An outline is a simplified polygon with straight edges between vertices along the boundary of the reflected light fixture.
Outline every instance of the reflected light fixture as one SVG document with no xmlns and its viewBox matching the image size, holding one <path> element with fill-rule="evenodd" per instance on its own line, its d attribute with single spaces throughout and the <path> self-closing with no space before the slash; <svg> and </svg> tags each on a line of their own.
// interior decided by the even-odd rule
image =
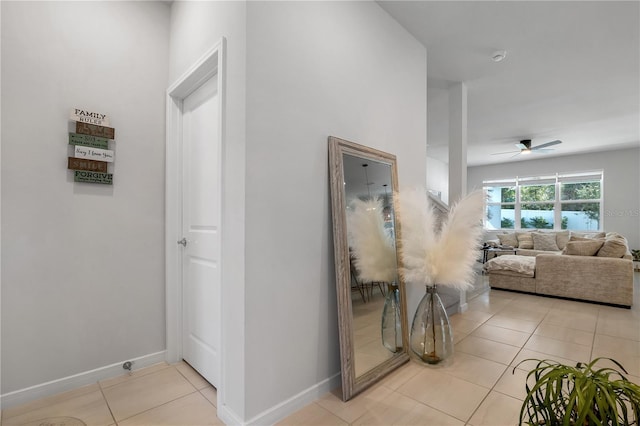
<svg viewBox="0 0 640 426">
<path fill-rule="evenodd" d="M 492 53 L 491 58 L 494 62 L 500 62 L 505 59 L 507 54 L 506 50 L 497 50 Z"/>
<path fill-rule="evenodd" d="M 383 184 L 382 186 L 384 187 L 385 193 L 383 212 L 384 220 L 386 221 L 390 221 L 391 219 L 391 209 L 389 201 L 389 196 L 387 190 L 387 184 Z"/>
<path fill-rule="evenodd" d="M 368 177 L 367 169 L 368 165 L 369 164 L 365 163 L 361 165 L 364 169 L 366 186 L 367 186 L 368 198 L 371 199 L 370 186 L 373 182 L 369 182 Z"/>
</svg>

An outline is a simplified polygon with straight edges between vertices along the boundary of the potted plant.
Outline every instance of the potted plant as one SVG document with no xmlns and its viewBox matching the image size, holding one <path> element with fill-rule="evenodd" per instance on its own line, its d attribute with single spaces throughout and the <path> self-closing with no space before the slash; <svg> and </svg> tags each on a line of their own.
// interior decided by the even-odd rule
<svg viewBox="0 0 640 426">
<path fill-rule="evenodd" d="M 640 386 L 628 380 L 622 373 L 628 374 L 621 364 L 609 358 L 596 358 L 587 364 L 579 363 L 574 367 L 548 360 L 524 360 L 519 365 L 527 361 L 537 361 L 536 367 L 528 373 L 526 387 L 527 395 L 521 408 L 519 424 L 555 426 L 584 425 L 637 425 L 640 412 Z M 611 360 L 620 370 L 606 367 L 597 369 L 594 364 L 604 359 Z M 535 381 L 534 385 L 529 384 L 531 376 Z"/>
</svg>

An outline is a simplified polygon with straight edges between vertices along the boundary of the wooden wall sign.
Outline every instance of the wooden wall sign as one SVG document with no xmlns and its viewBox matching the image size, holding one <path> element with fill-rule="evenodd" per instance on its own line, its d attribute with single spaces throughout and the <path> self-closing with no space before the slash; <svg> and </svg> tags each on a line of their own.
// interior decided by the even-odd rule
<svg viewBox="0 0 640 426">
<path fill-rule="evenodd" d="M 72 108 L 70 114 L 70 119 L 78 122 L 82 122 L 96 125 L 105 126 L 109 126 L 110 124 L 109 117 L 105 114 L 85 110 L 76 108 Z"/>
<path fill-rule="evenodd" d="M 114 161 L 114 151 L 95 148 L 87 147 L 76 145 L 74 152 L 74 157 L 99 161 L 112 162 Z"/>
<path fill-rule="evenodd" d="M 100 137 L 110 139 L 115 139 L 115 129 L 110 127 L 101 126 L 97 125 L 80 122 L 76 122 L 76 133 Z"/>
<path fill-rule="evenodd" d="M 68 169 L 74 171 L 74 182 L 92 183 L 113 185 L 113 174 L 108 172 L 108 163 L 114 163 L 114 151 L 109 149 L 109 140 L 115 139 L 115 129 L 111 127 L 109 117 L 105 114 L 73 107 L 70 112 L 70 119 L 75 121 L 75 133 L 69 133 L 68 144 L 73 146 L 73 154 L 68 159 Z"/>
<path fill-rule="evenodd" d="M 87 171 L 75 171 L 74 181 L 77 182 L 95 183 L 106 184 L 113 184 L 113 174 L 109 173 L 103 173 Z"/>
<path fill-rule="evenodd" d="M 104 149 L 108 149 L 108 139 L 94 136 L 80 134 L 74 133 L 69 133 L 69 145 L 79 145 L 96 148 Z"/>
<path fill-rule="evenodd" d="M 68 160 L 68 169 L 75 170 L 91 171 L 105 173 L 107 172 L 107 162 L 90 160 L 86 159 L 69 157 Z"/>
</svg>

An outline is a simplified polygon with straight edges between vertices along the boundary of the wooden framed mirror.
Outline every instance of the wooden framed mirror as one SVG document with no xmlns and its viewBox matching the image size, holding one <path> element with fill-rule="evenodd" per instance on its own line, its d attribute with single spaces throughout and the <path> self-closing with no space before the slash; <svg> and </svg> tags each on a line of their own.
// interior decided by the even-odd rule
<svg viewBox="0 0 640 426">
<path fill-rule="evenodd" d="M 400 264 L 397 248 L 401 229 L 394 205 L 394 195 L 398 190 L 397 167 L 395 155 L 384 152 L 335 137 L 329 137 L 329 154 L 335 263 L 338 306 L 342 380 L 342 399 L 347 401 L 401 365 L 409 360 L 405 286 L 398 272 Z M 372 203 L 382 208 L 370 208 L 366 211 L 376 210 L 374 218 L 382 227 L 381 235 L 388 239 L 391 250 L 384 252 L 383 262 L 372 262 L 363 256 L 376 257 L 380 252 L 371 252 L 373 244 L 365 250 L 357 250 L 353 247 L 359 239 L 353 233 L 363 231 L 355 219 L 361 217 L 354 213 L 367 202 Z M 399 310 L 399 329 L 395 346 L 388 343 L 388 335 L 384 344 L 382 331 L 383 311 L 388 317 L 388 309 L 384 309 L 386 296 L 397 288 L 397 306 Z M 370 270 L 380 263 L 391 264 L 383 278 L 375 278 L 374 274 L 364 269 L 368 260 Z"/>
</svg>

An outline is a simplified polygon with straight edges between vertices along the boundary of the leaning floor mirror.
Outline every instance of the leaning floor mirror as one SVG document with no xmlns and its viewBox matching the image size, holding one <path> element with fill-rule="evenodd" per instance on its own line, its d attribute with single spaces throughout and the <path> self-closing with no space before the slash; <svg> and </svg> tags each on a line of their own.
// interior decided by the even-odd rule
<svg viewBox="0 0 640 426">
<path fill-rule="evenodd" d="M 329 137 L 329 156 L 335 262 L 338 305 L 343 401 L 348 400 L 409 360 L 405 287 L 399 275 L 399 259 L 397 251 L 400 229 L 393 198 L 398 189 L 396 156 L 388 153 L 334 137 Z"/>
</svg>

